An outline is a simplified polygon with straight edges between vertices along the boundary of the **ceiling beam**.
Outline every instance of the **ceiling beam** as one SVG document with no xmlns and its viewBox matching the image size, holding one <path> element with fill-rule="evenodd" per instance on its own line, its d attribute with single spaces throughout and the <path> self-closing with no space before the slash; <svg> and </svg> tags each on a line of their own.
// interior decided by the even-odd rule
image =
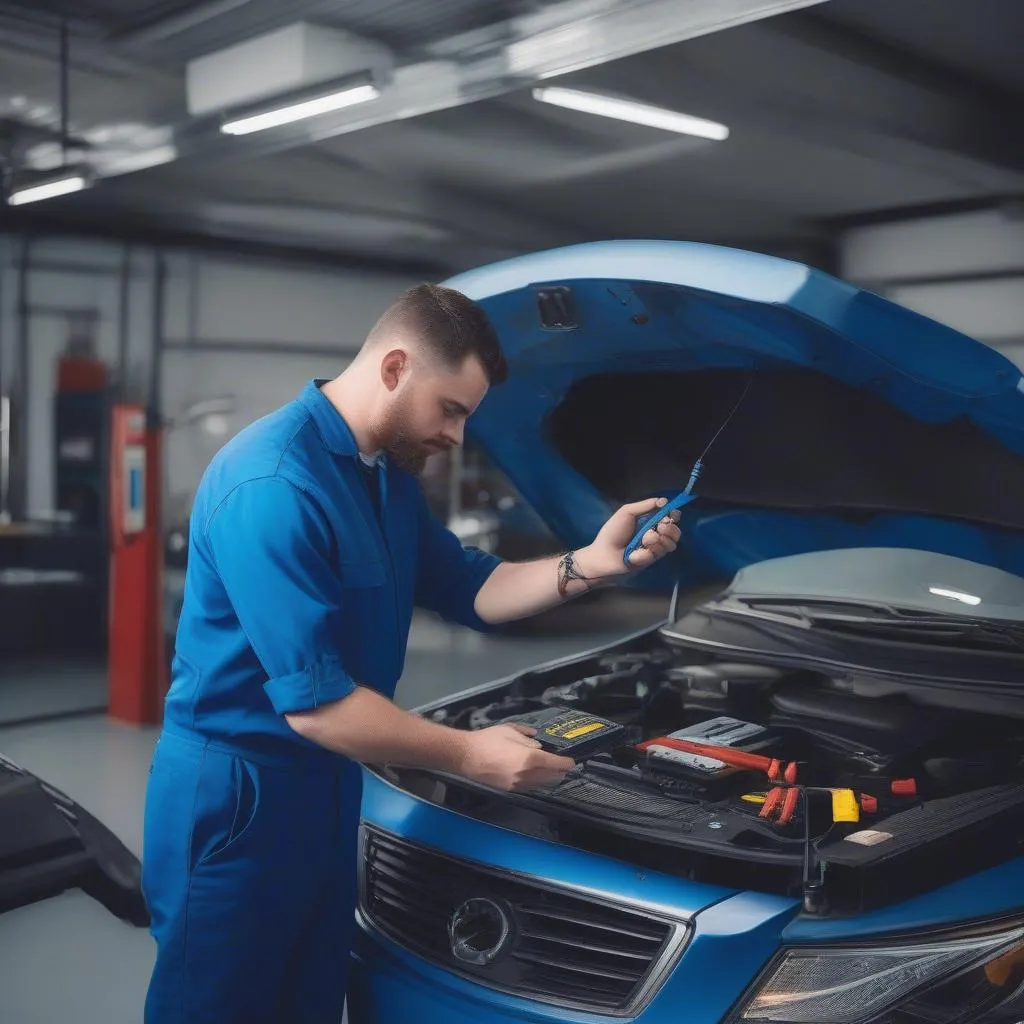
<svg viewBox="0 0 1024 1024">
<path fill-rule="evenodd" d="M 105 204 L 86 208 L 62 204 L 59 210 L 47 203 L 38 207 L 0 208 L 0 233 L 29 237 L 35 236 L 93 238 L 172 249 L 183 249 L 248 255 L 356 270 L 372 269 L 415 276 L 436 280 L 464 268 L 433 253 L 421 259 L 397 257 L 393 254 L 375 254 L 337 244 L 330 246 L 285 238 L 252 237 L 247 233 L 229 230 L 213 231 L 198 218 L 156 213 L 149 206 L 138 209 L 109 207 Z"/>
<path fill-rule="evenodd" d="M 866 97 L 875 100 L 874 110 L 864 110 L 865 118 L 853 122 L 872 129 L 880 137 L 897 139 L 1000 169 L 1024 174 L 1024 138 L 1010 128 L 1019 118 L 1019 98 L 928 58 L 846 26 L 831 22 L 826 10 L 803 12 L 765 24 L 762 30 L 780 41 L 787 40 L 804 52 L 801 59 L 812 59 L 810 51 L 837 76 L 845 69 L 859 70 L 864 79 Z M 878 103 L 881 83 L 892 99 Z M 856 104 L 856 93 L 849 97 Z"/>
<path fill-rule="evenodd" d="M 5 5 L 8 15 L 17 16 L 39 27 L 47 27 L 55 30 L 62 19 L 67 19 L 71 28 L 90 27 L 96 28 L 99 24 L 99 14 L 86 4 L 80 4 L 72 0 L 45 0 L 41 3 L 36 0 L 6 0 Z"/>
<path fill-rule="evenodd" d="M 198 192 L 211 197 L 210 181 L 216 181 L 221 202 L 253 203 L 258 207 L 292 204 L 296 207 L 330 197 L 334 208 L 353 217 L 392 223 L 397 236 L 404 222 L 410 238 L 427 238 L 432 235 L 439 250 L 447 246 L 483 254 L 485 258 L 499 258 L 537 248 L 551 248 L 578 240 L 581 236 L 580 227 L 541 220 L 525 210 L 507 208 L 461 187 L 458 191 L 416 176 L 397 160 L 386 165 L 323 147 L 309 147 L 271 157 L 248 170 L 246 186 L 240 187 L 236 167 L 225 161 L 186 167 L 186 182 L 194 170 Z M 324 236 L 338 235 L 327 218 L 320 218 Z M 172 172 L 180 192 L 182 168 L 166 168 L 157 174 Z M 130 181 L 117 182 L 119 193 Z M 307 183 L 297 190 L 295 182 Z"/>
<path fill-rule="evenodd" d="M 1001 91 L 989 83 L 901 45 L 891 43 L 860 29 L 834 21 L 827 8 L 798 12 L 777 21 L 770 26 L 772 32 L 804 41 L 829 54 L 874 70 L 889 78 L 895 78 L 945 98 L 953 104 L 984 108 L 1011 109 L 1019 103 L 1020 98 Z"/>
<path fill-rule="evenodd" d="M 719 34 L 685 51 L 685 60 L 674 49 L 647 54 L 643 61 L 621 61 L 571 77 L 573 86 L 628 94 L 632 99 L 658 104 L 671 94 L 677 108 L 725 123 L 739 139 L 744 131 L 777 135 L 781 146 L 787 137 L 963 185 L 964 193 L 1013 193 L 1024 187 L 1024 143 L 1012 132 L 1013 116 L 1001 116 L 1002 101 L 986 106 L 979 93 L 969 88 L 958 89 L 917 68 L 904 76 L 890 55 L 857 46 L 841 53 L 837 34 L 805 28 L 805 14 L 766 21 L 735 32 Z"/>
<path fill-rule="evenodd" d="M 299 147 L 358 130 L 447 109 L 522 89 L 540 78 L 600 64 L 761 19 L 814 6 L 824 0 L 563 0 L 539 11 L 509 20 L 494 29 L 502 41 L 472 57 L 422 61 L 399 66 L 378 100 L 332 114 L 243 137 L 222 136 L 216 119 L 197 120 L 176 128 L 175 148 L 180 159 L 207 159 L 218 156 L 242 158 Z"/>
<path fill-rule="evenodd" d="M 426 217 L 416 213 L 415 219 L 441 226 L 458 235 L 463 242 L 509 254 L 537 248 L 550 248 L 578 241 L 586 232 L 585 226 L 547 219 L 541 220 L 524 209 L 507 207 L 464 186 L 457 189 L 437 182 L 424 180 L 398 161 L 383 164 L 366 154 L 338 153 L 324 147 L 315 147 L 298 154 L 289 154 L 288 160 L 300 159 L 329 167 L 332 174 L 349 174 L 352 185 L 344 190 L 348 195 L 360 195 L 365 190 L 357 184 L 360 180 L 375 188 L 385 187 L 394 194 L 414 203 L 417 210 L 427 211 Z"/>
<path fill-rule="evenodd" d="M 120 79 L 139 78 L 166 83 L 178 81 L 170 71 L 124 54 L 105 43 L 105 29 L 95 21 L 83 21 L 80 16 L 69 20 L 70 43 L 69 64 L 74 71 Z M 0 10 L 0 53 L 8 52 L 15 58 L 29 56 L 53 65 L 56 77 L 59 58 L 59 19 L 42 13 L 36 20 L 23 17 L 19 11 Z"/>
<path fill-rule="evenodd" d="M 1024 217 L 1024 190 L 1016 194 L 996 195 L 881 209 L 859 214 L 841 215 L 819 219 L 818 223 L 827 230 L 838 233 L 861 227 L 885 225 L 900 221 L 928 220 L 961 214 L 997 211 L 1019 218 Z"/>
<path fill-rule="evenodd" d="M 206 0 L 179 11 L 123 31 L 114 32 L 111 36 L 111 42 L 123 48 L 145 47 L 160 43 L 204 25 L 208 22 L 227 15 L 231 15 L 241 8 L 249 4 L 252 0 Z"/>
</svg>

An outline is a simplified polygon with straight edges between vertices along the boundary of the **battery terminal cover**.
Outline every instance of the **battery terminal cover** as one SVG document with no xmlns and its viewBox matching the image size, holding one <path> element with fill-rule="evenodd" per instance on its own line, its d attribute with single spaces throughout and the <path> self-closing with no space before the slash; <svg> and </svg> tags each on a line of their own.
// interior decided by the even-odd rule
<svg viewBox="0 0 1024 1024">
<path fill-rule="evenodd" d="M 750 752 L 757 752 L 771 745 L 775 738 L 773 734 L 763 726 L 727 717 L 718 717 L 671 733 L 668 738 L 691 741 L 706 746 L 714 746 Z M 735 773 L 736 769 L 728 764 L 711 757 L 682 751 L 655 742 L 645 748 L 652 760 L 689 770 L 699 775 L 722 775 Z"/>
</svg>

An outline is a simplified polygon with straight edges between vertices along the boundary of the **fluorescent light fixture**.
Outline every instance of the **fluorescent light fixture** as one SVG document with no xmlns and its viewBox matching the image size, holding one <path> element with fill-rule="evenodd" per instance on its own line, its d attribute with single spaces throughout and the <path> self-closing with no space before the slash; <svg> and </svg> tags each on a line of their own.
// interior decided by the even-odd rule
<svg viewBox="0 0 1024 1024">
<path fill-rule="evenodd" d="M 14 206 L 60 197 L 80 191 L 87 187 L 89 183 L 87 179 L 83 174 L 75 172 L 63 176 L 34 184 L 17 187 L 12 191 L 7 200 L 8 204 Z"/>
<path fill-rule="evenodd" d="M 371 82 L 354 82 L 350 80 L 348 84 L 336 84 L 311 96 L 307 91 L 304 97 L 294 97 L 278 99 L 273 107 L 263 106 L 260 110 L 238 115 L 222 123 L 221 132 L 231 135 L 244 135 L 281 126 L 301 120 L 333 112 L 378 98 L 381 91 Z"/>
<path fill-rule="evenodd" d="M 712 121 L 636 102 L 563 87 L 539 87 L 532 90 L 536 100 L 576 111 L 617 119 L 668 131 L 722 142 L 729 137 L 729 129 L 725 126 Z"/>
<path fill-rule="evenodd" d="M 939 587 L 929 587 L 929 593 L 935 596 L 945 598 L 972 606 L 979 606 L 982 602 L 981 597 L 971 594 L 951 589 Z"/>
</svg>

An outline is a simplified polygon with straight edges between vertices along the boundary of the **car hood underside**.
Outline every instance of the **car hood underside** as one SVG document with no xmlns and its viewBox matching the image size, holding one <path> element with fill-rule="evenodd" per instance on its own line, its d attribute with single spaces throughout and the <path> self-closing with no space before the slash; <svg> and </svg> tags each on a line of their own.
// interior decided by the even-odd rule
<svg viewBox="0 0 1024 1024">
<path fill-rule="evenodd" d="M 472 434 L 564 544 L 587 543 L 616 504 L 653 494 L 674 494 L 684 487 L 699 456 L 714 439 L 683 521 L 683 582 L 728 578 L 744 566 L 770 558 L 842 547 L 906 547 L 933 551 L 1024 574 L 1024 397 L 1019 370 L 998 352 L 945 326 L 807 267 L 757 254 L 698 244 L 667 242 L 616 242 L 585 245 L 515 259 L 461 275 L 447 282 L 481 302 L 496 325 L 511 366 L 510 380 L 491 391 L 470 422 Z M 656 586 L 672 583 L 680 567 L 664 565 L 651 575 Z"/>
</svg>

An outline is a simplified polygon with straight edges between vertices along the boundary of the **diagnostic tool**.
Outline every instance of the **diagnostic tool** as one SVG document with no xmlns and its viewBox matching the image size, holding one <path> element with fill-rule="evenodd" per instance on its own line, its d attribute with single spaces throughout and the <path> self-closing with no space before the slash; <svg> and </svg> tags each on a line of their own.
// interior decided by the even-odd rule
<svg viewBox="0 0 1024 1024">
<path fill-rule="evenodd" d="M 579 761 L 599 753 L 610 751 L 624 742 L 626 730 L 623 725 L 577 710 L 554 707 L 506 719 L 510 723 L 520 724 L 536 729 L 535 739 L 539 742 L 544 750 Z"/>
<path fill-rule="evenodd" d="M 703 463 L 706 455 L 733 418 L 749 392 L 755 376 L 751 374 L 744 391 L 724 422 L 712 438 L 694 464 L 689 480 L 684 490 L 668 501 L 666 505 L 638 521 L 636 532 L 624 551 L 623 557 L 625 564 L 629 565 L 631 556 L 641 547 L 644 536 L 648 530 L 656 527 L 665 518 L 693 501 L 696 497 L 692 492 L 703 471 Z"/>
<path fill-rule="evenodd" d="M 624 561 L 628 564 L 631 555 L 640 547 L 645 534 L 649 530 L 656 527 L 659 523 L 673 512 L 680 509 L 695 499 L 695 495 L 685 491 L 678 494 L 664 506 L 639 521 L 635 535 L 624 550 Z"/>
</svg>

